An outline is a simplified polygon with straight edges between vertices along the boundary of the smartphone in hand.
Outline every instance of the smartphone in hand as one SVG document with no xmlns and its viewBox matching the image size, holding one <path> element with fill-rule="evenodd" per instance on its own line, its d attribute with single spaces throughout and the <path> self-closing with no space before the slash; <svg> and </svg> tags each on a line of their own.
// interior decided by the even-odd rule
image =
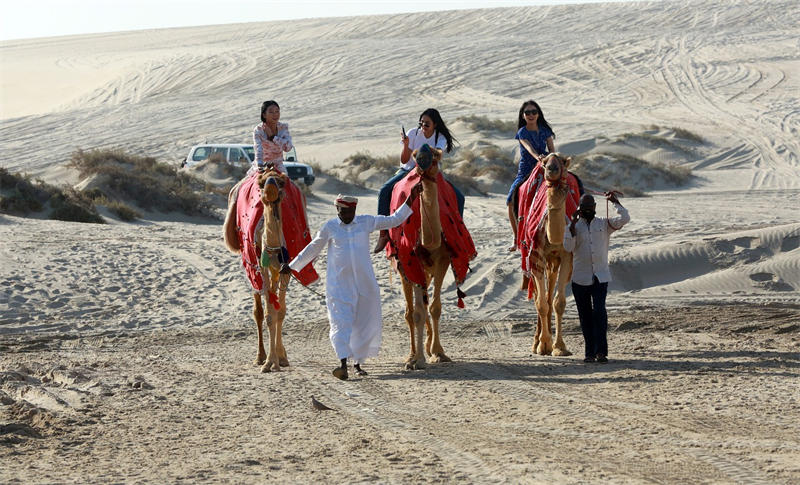
<svg viewBox="0 0 800 485">
<path fill-rule="evenodd" d="M 405 126 L 401 125 L 401 131 L 402 129 L 401 135 L 402 139 L 408 138 L 407 137 L 406 132 L 404 127 Z"/>
</svg>

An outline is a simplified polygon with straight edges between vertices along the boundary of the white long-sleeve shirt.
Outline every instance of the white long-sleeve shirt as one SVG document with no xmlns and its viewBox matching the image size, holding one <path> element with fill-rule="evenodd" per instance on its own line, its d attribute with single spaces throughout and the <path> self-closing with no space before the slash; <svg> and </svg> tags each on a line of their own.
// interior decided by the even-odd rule
<svg viewBox="0 0 800 485">
<path fill-rule="evenodd" d="M 382 322 L 380 294 L 370 255 L 369 235 L 372 231 L 392 228 L 404 222 L 412 213 L 411 208 L 405 203 L 390 216 L 357 215 L 350 224 L 345 224 L 337 217 L 326 222 L 313 239 L 289 264 L 291 269 L 298 271 L 318 256 L 324 247 L 328 247 L 326 279 L 326 303 L 331 327 L 330 338 L 338 358 L 355 358 L 357 363 L 368 357 L 376 356 L 380 347 Z"/>
<path fill-rule="evenodd" d="M 583 217 L 575 224 L 576 236 L 572 236 L 568 228 L 565 232 L 563 243 L 565 250 L 573 252 L 573 265 L 572 282 L 585 286 L 591 286 L 595 275 L 600 283 L 612 281 L 608 262 L 608 254 L 610 235 L 631 220 L 628 211 L 618 203 L 613 203 L 617 216 L 609 218 L 594 217 L 589 225 Z"/>
</svg>

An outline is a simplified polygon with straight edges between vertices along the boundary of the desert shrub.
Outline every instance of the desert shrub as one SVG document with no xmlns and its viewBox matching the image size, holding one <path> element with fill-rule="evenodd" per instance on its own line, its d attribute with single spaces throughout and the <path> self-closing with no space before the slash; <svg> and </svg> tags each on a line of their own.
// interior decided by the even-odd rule
<svg viewBox="0 0 800 485">
<path fill-rule="evenodd" d="M 108 203 L 107 202 L 106 207 L 121 220 L 128 222 L 134 221 L 140 218 L 141 214 L 137 211 L 126 204 L 122 202 L 116 201 L 112 201 Z"/>
<path fill-rule="evenodd" d="M 675 150 L 694 157 L 696 155 L 693 150 L 681 146 L 665 138 L 653 135 L 640 133 L 638 134 L 630 133 L 626 133 L 617 138 L 621 141 L 626 141 L 634 139 L 640 139 L 645 141 L 654 146 Z"/>
<path fill-rule="evenodd" d="M 448 172 L 445 177 L 454 185 L 460 189 L 463 194 L 476 193 L 485 196 L 487 193 L 480 189 L 478 184 L 473 177 L 467 176 L 452 172 Z"/>
<path fill-rule="evenodd" d="M 83 189 L 83 194 L 90 199 L 95 202 L 108 200 L 106 195 L 100 188 L 94 187 L 93 188 Z"/>
<path fill-rule="evenodd" d="M 395 173 L 400 164 L 399 157 L 390 155 L 379 157 L 374 156 L 367 151 L 360 151 L 345 158 L 340 165 L 337 178 L 341 181 L 359 186 L 363 186 L 363 182 L 360 177 L 366 170 L 375 169 L 388 179 L 391 175 Z"/>
<path fill-rule="evenodd" d="M 694 141 L 700 143 L 707 143 L 707 140 L 701 136 L 687 130 L 680 128 L 674 127 L 670 127 L 675 133 L 679 137 L 688 140 Z"/>
<path fill-rule="evenodd" d="M 616 153 L 594 153 L 586 155 L 575 156 L 569 169 L 579 176 L 586 185 L 591 186 L 625 188 L 626 195 L 639 193 L 643 196 L 642 188 L 653 188 L 657 185 L 659 180 L 678 187 L 688 182 L 692 175 L 691 169 L 684 166 L 676 166 L 659 163 L 651 163 L 635 157 Z M 640 178 L 643 183 L 641 188 L 631 184 Z"/>
<path fill-rule="evenodd" d="M 468 162 L 473 162 L 477 159 L 479 155 L 473 150 L 468 148 L 459 148 L 455 153 L 455 157 L 461 160 L 464 160 Z"/>
<path fill-rule="evenodd" d="M 468 115 L 457 118 L 465 123 L 469 127 L 474 130 L 480 132 L 497 132 L 505 135 L 514 134 L 518 131 L 517 128 L 516 120 L 507 121 L 498 119 L 490 119 L 485 116 Z"/>
<path fill-rule="evenodd" d="M 315 162 L 311 162 L 307 163 L 312 169 L 314 171 L 315 175 L 321 175 L 325 174 L 325 172 L 319 163 Z"/>
<path fill-rule="evenodd" d="M 693 141 L 699 143 L 707 143 L 707 140 L 703 137 L 688 130 L 682 128 L 676 127 L 667 128 L 673 131 L 677 137 L 687 140 Z M 657 125 L 650 125 L 649 129 L 655 130 L 659 130 L 662 128 Z"/>
<path fill-rule="evenodd" d="M 105 223 L 105 220 L 98 214 L 93 201 L 82 193 L 72 188 L 65 188 L 54 193 L 49 200 L 51 208 L 50 218 L 65 221 L 96 223 Z"/>
<path fill-rule="evenodd" d="M 14 214 L 23 215 L 33 212 L 37 212 L 43 210 L 43 204 L 49 200 L 53 189 L 42 182 L 38 181 L 34 184 L 28 175 L 12 174 L 5 168 L 0 167 L 0 187 L 5 195 L 0 196 L 0 212 Z"/>
<path fill-rule="evenodd" d="M 190 215 L 211 215 L 211 202 L 199 192 L 216 192 L 218 189 L 196 177 L 167 164 L 159 162 L 150 157 L 141 157 L 127 154 L 119 150 L 92 150 L 88 151 L 78 150 L 72 156 L 68 166 L 77 169 L 82 177 L 95 174 L 106 175 L 106 192 L 112 192 L 134 203 L 145 210 L 156 210 L 164 212 L 177 211 Z"/>
<path fill-rule="evenodd" d="M 444 170 L 448 176 L 458 176 L 468 179 L 488 175 L 501 182 L 511 182 L 516 175 L 516 164 L 512 153 L 493 144 L 489 144 L 481 147 L 472 149 L 464 148 L 459 149 L 449 163 L 449 168 Z"/>
<path fill-rule="evenodd" d="M 399 157 L 389 155 L 380 157 L 376 157 L 365 151 L 361 151 L 349 156 L 343 160 L 343 164 L 357 167 L 362 171 L 370 168 L 385 169 L 395 169 L 400 165 L 399 161 Z"/>
</svg>

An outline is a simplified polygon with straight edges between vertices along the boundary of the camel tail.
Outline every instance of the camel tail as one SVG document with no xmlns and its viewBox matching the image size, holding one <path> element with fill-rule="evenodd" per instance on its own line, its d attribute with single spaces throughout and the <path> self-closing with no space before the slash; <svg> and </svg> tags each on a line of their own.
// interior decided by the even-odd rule
<svg viewBox="0 0 800 485">
<path fill-rule="evenodd" d="M 223 236 L 226 247 L 233 253 L 241 253 L 241 248 L 237 230 L 236 211 L 237 205 L 238 185 L 231 190 L 228 199 L 228 208 L 223 227 Z"/>
</svg>

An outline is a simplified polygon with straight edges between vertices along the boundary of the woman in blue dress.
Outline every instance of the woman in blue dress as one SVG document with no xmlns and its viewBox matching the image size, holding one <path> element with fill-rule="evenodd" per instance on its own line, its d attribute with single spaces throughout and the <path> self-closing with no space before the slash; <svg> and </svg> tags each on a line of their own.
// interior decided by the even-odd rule
<svg viewBox="0 0 800 485">
<path fill-rule="evenodd" d="M 514 242 L 508 251 L 516 250 L 517 223 L 516 216 L 517 190 L 528 177 L 534 168 L 546 155 L 555 151 L 554 142 L 555 134 L 544 116 L 538 103 L 532 100 L 527 100 L 520 108 L 518 118 L 518 131 L 515 137 L 519 142 L 520 159 L 517 176 L 512 184 L 507 197 L 508 214 L 514 236 Z"/>
</svg>

